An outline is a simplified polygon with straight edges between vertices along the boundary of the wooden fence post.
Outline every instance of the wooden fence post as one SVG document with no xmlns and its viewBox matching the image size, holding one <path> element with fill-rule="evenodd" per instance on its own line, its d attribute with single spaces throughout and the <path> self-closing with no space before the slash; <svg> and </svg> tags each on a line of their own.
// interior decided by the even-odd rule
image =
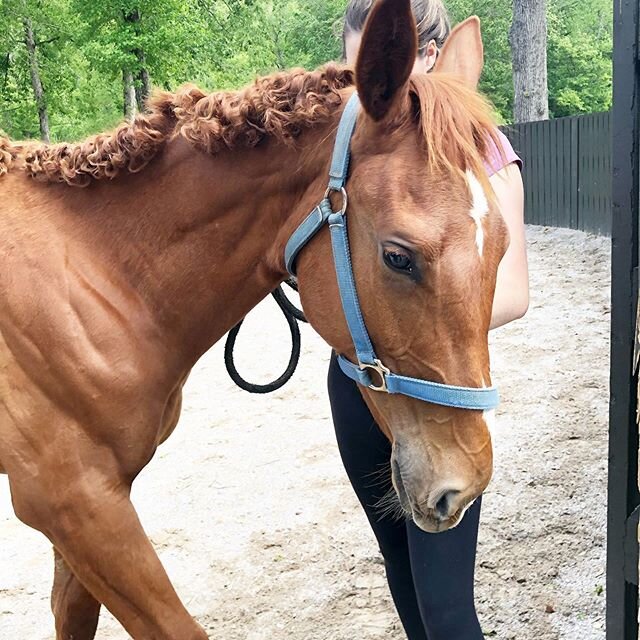
<svg viewBox="0 0 640 640">
<path fill-rule="evenodd" d="M 607 640 L 638 640 L 638 567 L 637 510 L 640 500 L 638 489 L 638 472 L 637 379 L 633 366 L 638 278 L 638 212 L 640 193 L 639 167 L 640 163 L 640 90 L 638 56 L 638 24 L 640 16 L 640 0 L 614 0 L 614 102 L 612 122 L 613 157 L 612 218 L 612 307 L 611 330 L 611 380 L 609 452 L 607 578 Z"/>
</svg>

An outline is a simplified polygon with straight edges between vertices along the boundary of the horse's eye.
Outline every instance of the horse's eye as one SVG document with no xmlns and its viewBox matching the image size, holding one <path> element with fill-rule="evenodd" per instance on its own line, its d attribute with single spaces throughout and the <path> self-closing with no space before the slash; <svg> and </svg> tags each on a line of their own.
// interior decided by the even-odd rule
<svg viewBox="0 0 640 640">
<path fill-rule="evenodd" d="M 413 264 L 410 256 L 397 250 L 385 250 L 383 255 L 385 263 L 391 268 L 395 270 L 407 273 L 411 273 L 413 268 Z"/>
</svg>

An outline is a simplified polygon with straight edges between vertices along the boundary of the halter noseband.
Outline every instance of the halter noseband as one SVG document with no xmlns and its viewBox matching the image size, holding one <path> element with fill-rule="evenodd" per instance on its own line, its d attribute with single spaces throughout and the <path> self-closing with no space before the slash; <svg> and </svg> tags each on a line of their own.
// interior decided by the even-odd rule
<svg viewBox="0 0 640 640">
<path fill-rule="evenodd" d="M 351 261 L 346 222 L 347 198 L 346 183 L 350 158 L 350 142 L 355 128 L 360 104 L 355 91 L 343 111 L 339 126 L 331 165 L 329 186 L 323 199 L 294 232 L 285 247 L 285 263 L 288 271 L 295 276 L 295 260 L 298 254 L 323 225 L 328 223 L 330 230 L 334 262 L 343 310 L 355 348 L 358 361 L 357 366 L 340 354 L 338 360 L 342 371 L 354 381 L 375 391 L 401 394 L 424 401 L 444 406 L 472 410 L 493 410 L 499 403 L 497 388 L 473 388 L 453 386 L 397 375 L 393 373 L 377 358 L 365 325 L 358 298 Z M 342 210 L 333 211 L 329 196 L 332 192 L 342 192 Z"/>
</svg>

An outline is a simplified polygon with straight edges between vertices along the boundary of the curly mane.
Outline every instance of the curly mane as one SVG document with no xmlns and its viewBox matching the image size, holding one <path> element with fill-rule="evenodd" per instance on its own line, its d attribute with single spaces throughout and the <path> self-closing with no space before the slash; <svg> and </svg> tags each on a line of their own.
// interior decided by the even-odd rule
<svg viewBox="0 0 640 640">
<path fill-rule="evenodd" d="M 137 116 L 132 123 L 123 123 L 112 132 L 95 135 L 82 142 L 49 145 L 40 143 L 11 143 L 8 139 L 0 137 L 0 177 L 18 162 L 29 176 L 43 182 L 62 182 L 75 186 L 86 186 L 93 180 L 113 179 L 123 172 L 139 172 L 154 158 L 169 140 L 181 136 L 199 149 L 214 154 L 226 149 L 255 147 L 268 136 L 291 145 L 303 130 L 329 118 L 342 101 L 340 90 L 354 84 L 354 71 L 338 65 L 330 64 L 314 72 L 295 70 L 275 74 L 257 80 L 246 88 L 237 92 L 220 92 L 207 95 L 193 85 L 186 85 L 175 93 L 158 92 L 148 102 L 146 112 Z M 450 173 L 471 170 L 486 184 L 486 173 L 483 169 L 483 158 L 490 156 L 494 146 L 501 149 L 490 106 L 484 98 L 455 78 L 442 74 L 412 75 L 410 86 L 426 147 L 428 163 L 432 170 Z"/>
<path fill-rule="evenodd" d="M 170 139 L 180 135 L 198 148 L 210 153 L 216 153 L 225 148 L 255 147 L 268 135 L 289 145 L 306 128 L 328 117 L 342 101 L 338 90 L 354 84 L 353 71 L 331 63 L 316 71 L 293 70 L 258 79 L 250 86 L 238 92 L 221 92 L 208 95 L 193 85 L 185 85 L 177 93 L 159 92 L 149 99 L 146 112 L 138 115 L 132 123 L 123 123 L 112 132 L 95 135 L 80 143 L 62 143 L 51 145 L 36 143 L 16 145 L 0 137 L 0 175 L 5 174 L 19 156 L 28 175 L 43 182 L 62 182 L 75 186 L 87 186 L 92 180 L 113 179 L 122 172 L 139 172 L 152 160 Z"/>
<path fill-rule="evenodd" d="M 18 145 L 11 143 L 9 139 L 0 136 L 0 177 L 8 172 L 18 155 L 19 147 Z"/>
</svg>

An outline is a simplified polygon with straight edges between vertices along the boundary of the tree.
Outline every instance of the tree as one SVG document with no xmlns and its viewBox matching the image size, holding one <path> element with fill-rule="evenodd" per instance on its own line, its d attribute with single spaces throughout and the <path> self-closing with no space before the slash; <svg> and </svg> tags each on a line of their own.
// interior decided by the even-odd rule
<svg viewBox="0 0 640 640">
<path fill-rule="evenodd" d="M 45 107 L 51 139 L 82 137 L 96 128 L 107 126 L 112 122 L 111 105 L 113 98 L 113 87 L 103 78 L 91 73 L 81 47 L 74 40 L 80 30 L 80 23 L 71 8 L 69 0 L 1 0 L 0 5 L 0 25 L 3 36 L 0 40 L 0 129 L 5 129 L 18 139 L 44 137 L 41 124 L 42 111 Z M 32 74 L 34 60 L 37 64 L 37 79 Z M 42 88 L 42 97 L 37 96 L 37 81 Z M 29 46 L 30 35 L 34 39 Z M 28 17 L 28 26 L 23 20 Z"/>
<path fill-rule="evenodd" d="M 548 100 L 547 55 L 547 33 L 546 0 L 513 0 L 513 16 L 510 37 L 512 52 L 514 92 L 514 122 L 525 122 L 549 119 Z"/>
<path fill-rule="evenodd" d="M 208 90 L 234 89 L 276 69 L 301 66 L 310 69 L 341 56 L 341 21 L 347 0 L 90 0 L 0 0 L 0 127 L 16 139 L 44 137 L 46 112 L 51 140 L 72 140 L 106 129 L 141 108 L 152 84 L 170 91 L 185 82 L 193 82 Z M 611 102 L 612 7 L 610 0 L 547 0 L 549 108 L 553 117 L 608 109 Z M 481 16 L 485 49 L 485 66 L 480 87 L 495 105 L 499 120 L 510 122 L 515 111 L 510 34 L 513 0 L 445 0 L 454 24 L 473 14 Z M 512 23 L 515 74 L 528 73 L 533 50 L 526 24 L 519 30 L 518 14 Z M 515 0 L 533 12 L 543 0 Z M 32 45 L 25 27 L 24 16 L 30 20 Z M 36 68 L 42 92 L 31 74 Z"/>
<path fill-rule="evenodd" d="M 142 109 L 145 101 L 151 90 L 151 80 L 163 85 L 173 66 L 181 57 L 183 44 L 190 36 L 190 30 L 199 25 L 194 13 L 194 3 L 183 0 L 94 0 L 90 3 L 83 0 L 72 0 L 75 10 L 85 23 L 84 32 L 79 37 L 87 42 L 86 53 L 96 69 L 105 74 L 120 78 L 122 83 L 122 111 L 126 117 L 132 118 L 137 110 Z"/>
<path fill-rule="evenodd" d="M 15 63 L 17 57 L 26 63 L 31 90 L 38 114 L 40 139 L 49 143 L 50 137 L 50 131 L 47 98 L 43 83 L 40 67 L 40 43 L 36 38 L 36 34 L 33 17 L 38 17 L 37 7 L 33 6 L 25 0 L 9 0 L 2 5 L 2 17 L 7 26 L 6 31 L 9 41 L 13 43 L 13 51 L 9 50 L 5 57 L 5 69 L 4 88 L 6 89 L 9 82 L 9 74 L 12 62 Z M 19 41 L 23 44 L 25 56 L 21 56 L 15 49 Z M 22 36 L 17 36 L 20 31 Z"/>
<path fill-rule="evenodd" d="M 24 42 L 27 49 L 29 64 L 32 87 L 38 110 L 39 119 L 40 135 L 41 139 L 46 142 L 50 142 L 50 130 L 46 98 L 40 74 L 37 51 L 37 45 L 34 34 L 32 22 L 26 9 L 26 2 L 23 3 L 24 11 L 22 20 L 24 29 Z"/>
<path fill-rule="evenodd" d="M 548 19 L 549 40 L 548 53 L 549 85 L 549 104 L 551 116 L 556 117 L 609 110 L 612 102 L 612 60 L 613 38 L 612 30 L 613 6 L 609 0 L 549 0 Z"/>
</svg>

